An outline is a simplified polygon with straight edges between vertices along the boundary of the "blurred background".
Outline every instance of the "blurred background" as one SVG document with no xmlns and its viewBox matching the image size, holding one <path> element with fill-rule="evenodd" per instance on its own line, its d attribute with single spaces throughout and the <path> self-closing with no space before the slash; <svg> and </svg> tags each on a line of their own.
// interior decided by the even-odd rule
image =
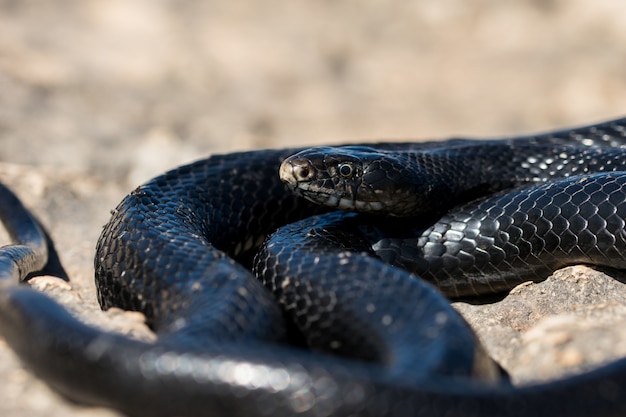
<svg viewBox="0 0 626 417">
<path fill-rule="evenodd" d="M 212 153 L 254 148 L 392 138 L 430 139 L 454 135 L 489 136 L 509 135 L 595 122 L 626 114 L 626 3 L 618 0 L 539 0 L 520 2 L 489 0 L 421 0 L 295 1 L 90 0 L 0 0 L 0 161 L 87 171 L 130 188 L 165 169 Z"/>
</svg>

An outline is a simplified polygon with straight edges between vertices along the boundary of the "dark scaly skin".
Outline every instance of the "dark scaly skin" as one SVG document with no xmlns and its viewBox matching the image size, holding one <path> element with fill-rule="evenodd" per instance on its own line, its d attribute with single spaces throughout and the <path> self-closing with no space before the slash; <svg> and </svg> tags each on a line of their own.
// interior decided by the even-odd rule
<svg viewBox="0 0 626 417">
<path fill-rule="evenodd" d="M 493 385 L 458 377 L 434 376 L 431 380 L 399 375 L 384 370 L 379 364 L 365 364 L 273 345 L 286 337 L 280 322 L 282 315 L 264 289 L 226 255 L 243 256 L 242 249 L 251 247 L 276 226 L 312 214 L 320 210 L 290 196 L 275 175 L 280 161 L 288 151 L 262 151 L 213 157 L 173 171 L 137 189 L 121 203 L 100 238 L 96 259 L 96 270 L 100 285 L 99 296 L 104 307 L 115 305 L 144 311 L 162 339 L 158 345 L 151 345 L 100 332 L 80 324 L 43 295 L 24 287 L 8 286 L 0 291 L 0 328 L 10 344 L 31 368 L 64 394 L 84 402 L 111 406 L 132 415 L 374 415 L 447 415 L 470 416 L 525 415 L 549 416 L 582 415 L 615 416 L 626 413 L 626 364 L 623 360 L 582 376 L 526 388 L 513 388 L 505 384 Z M 624 119 L 607 124 L 524 140 L 558 145 L 574 142 L 589 146 L 596 140 L 612 146 L 624 144 Z M 310 255 L 321 276 L 345 275 L 335 262 L 342 260 L 336 256 L 315 260 L 319 255 L 298 254 L 296 261 L 301 262 Z M 428 286 L 414 280 L 418 294 L 441 310 L 425 309 L 424 314 L 436 319 L 438 312 L 448 313 L 443 299 Z M 400 270 L 359 260 L 355 272 L 374 276 L 386 267 L 394 277 Z M 250 343 L 259 337 L 268 343 L 260 347 Z M 261 267 L 275 271 L 279 264 Z M 434 149 L 445 144 L 425 145 Z M 388 148 L 411 146 L 391 144 Z M 365 299 L 361 307 L 370 310 Z"/>
<path fill-rule="evenodd" d="M 573 177 L 553 184 L 530 187 L 456 207 L 432 224 L 414 228 L 410 233 L 404 232 L 403 237 L 390 237 L 389 231 L 366 232 L 376 254 L 386 262 L 400 267 L 434 283 L 448 297 L 464 297 L 506 291 L 528 280 L 541 281 L 558 269 L 569 265 L 588 264 L 626 270 L 626 206 L 622 172 Z"/>
<path fill-rule="evenodd" d="M 184 199 L 191 193 L 205 191 L 194 179 L 205 183 L 207 176 L 198 175 L 197 165 L 182 168 L 136 190 L 118 207 L 116 215 L 129 221 L 112 220 L 102 234 L 111 234 L 110 228 L 119 231 L 114 240 L 100 240 L 100 248 L 116 258 L 136 259 L 137 255 L 158 254 L 158 259 L 169 259 L 167 248 L 178 250 L 205 274 L 206 282 L 171 282 L 167 294 L 168 309 L 145 310 L 162 337 L 156 346 L 98 332 L 73 320 L 57 305 L 36 292 L 23 288 L 11 289 L 0 301 L 0 326 L 13 347 L 33 369 L 68 397 L 83 402 L 112 406 L 132 415 L 253 415 L 269 407 L 279 415 L 302 414 L 316 415 L 319 408 L 326 409 L 332 414 L 341 415 L 366 406 L 367 393 L 374 388 L 370 381 L 390 379 L 395 374 L 376 364 L 365 366 L 356 362 L 330 358 L 270 344 L 281 339 L 281 315 L 258 282 L 229 258 L 207 246 L 198 232 L 187 237 L 178 226 L 171 234 L 171 222 L 154 220 L 162 227 L 164 247 L 155 242 L 146 250 L 145 224 L 153 220 L 144 213 L 137 213 L 129 200 L 139 199 L 147 205 L 163 196 L 157 192 L 173 177 L 189 186 L 179 188 L 180 193 L 164 192 L 171 200 L 155 206 L 161 219 L 198 214 Z M 446 302 L 427 286 L 413 280 L 411 302 L 423 301 L 431 307 L 414 316 L 433 330 L 433 322 L 447 339 L 468 341 L 455 347 L 444 339 L 436 339 L 433 346 L 420 350 L 430 359 L 422 366 L 425 370 L 409 377 L 414 380 L 438 364 L 445 374 L 460 372 L 490 379 L 496 375 L 477 360 L 472 347 L 474 335 Z M 215 190 L 234 172 L 230 161 L 246 160 L 249 169 L 271 166 L 274 173 L 279 161 L 268 160 L 268 152 L 219 157 L 197 164 L 212 169 L 218 166 L 226 172 L 208 179 Z M 284 201 L 272 202 L 297 214 L 296 206 L 301 203 L 289 194 L 274 174 Z M 260 368 L 253 382 L 257 389 L 235 379 L 237 369 Z M 156 272 L 178 276 L 178 266 L 160 263 Z M 262 227 L 270 219 L 252 219 L 243 238 L 256 231 L 254 222 Z M 213 239 L 217 245 L 230 241 L 222 223 L 215 232 L 223 239 Z M 134 246 L 120 248 L 127 234 L 137 229 L 138 235 L 129 240 Z M 135 271 L 127 269 L 118 273 L 132 281 Z M 187 222 L 197 230 L 209 226 L 195 220 Z M 121 298 L 141 304 L 142 295 L 132 299 L 121 293 Z M 387 355 L 380 362 L 405 363 Z M 234 200 L 223 207 L 225 213 L 232 213 Z M 203 252 L 210 261 L 206 262 L 193 251 Z M 197 271 L 188 265 L 185 272 L 197 275 Z M 312 207 L 307 210 L 300 206 L 299 210 L 311 213 L 319 210 Z M 228 249 L 236 252 L 239 245 L 233 242 Z M 272 188 L 262 188 L 261 193 L 272 193 Z M 449 317 L 444 323 L 439 323 L 442 314 Z M 449 364 L 448 358 L 458 361 L 460 365 Z M 286 212 L 275 213 L 284 221 Z M 244 187 L 240 193 L 255 192 Z M 373 317 L 385 315 L 380 310 Z M 195 250 L 196 239 L 202 241 Z"/>
<path fill-rule="evenodd" d="M 586 173 L 625 170 L 624 150 L 604 147 L 585 147 L 578 144 L 534 143 L 524 138 L 489 142 L 481 141 L 438 149 L 390 151 L 365 147 L 321 147 L 304 150 L 286 159 L 280 167 L 280 176 L 296 194 L 316 203 L 334 208 L 395 217 L 418 217 L 443 213 L 453 206 L 502 190 L 522 185 L 549 181 L 553 179 Z"/>
<path fill-rule="evenodd" d="M 9 234 L 14 244 L 4 248 L 0 252 L 0 286 L 15 285 L 23 278 L 32 272 L 42 270 L 48 261 L 48 247 L 45 236 L 37 221 L 24 207 L 21 203 L 6 186 L 0 184 L 0 216 L 4 221 L 5 228 Z"/>
</svg>

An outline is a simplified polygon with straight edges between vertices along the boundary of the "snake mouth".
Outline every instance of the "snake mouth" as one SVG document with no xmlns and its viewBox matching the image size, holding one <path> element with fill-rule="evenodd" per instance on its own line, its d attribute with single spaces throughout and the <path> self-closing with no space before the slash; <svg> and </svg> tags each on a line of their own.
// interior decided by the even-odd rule
<svg viewBox="0 0 626 417">
<path fill-rule="evenodd" d="M 355 200 L 347 197 L 338 195 L 337 190 L 328 187 L 331 182 L 320 180 L 318 171 L 309 160 L 291 157 L 281 163 L 279 170 L 279 174 L 280 178 L 294 194 L 320 205 L 347 210 L 354 209 L 355 205 Z"/>
<path fill-rule="evenodd" d="M 308 162 L 292 158 L 289 158 L 282 162 L 279 169 L 279 177 L 295 195 L 297 195 L 315 203 L 337 208 L 342 200 L 344 205 L 348 205 L 352 202 L 339 198 L 328 190 L 318 185 L 314 179 L 315 175 L 315 169 Z"/>
</svg>

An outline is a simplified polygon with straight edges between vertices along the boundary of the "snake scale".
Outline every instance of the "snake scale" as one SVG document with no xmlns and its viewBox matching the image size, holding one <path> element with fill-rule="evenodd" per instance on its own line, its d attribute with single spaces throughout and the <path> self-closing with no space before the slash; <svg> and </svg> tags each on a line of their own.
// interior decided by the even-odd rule
<svg viewBox="0 0 626 417">
<path fill-rule="evenodd" d="M 59 392 L 76 401 L 115 408 L 130 416 L 618 416 L 626 414 L 626 358 L 581 375 L 536 385 L 512 387 L 500 367 L 488 357 L 475 335 L 442 294 L 454 298 L 506 291 L 527 279 L 540 280 L 561 266 L 580 262 L 626 269 L 626 157 L 626 118 L 595 125 L 539 135 L 492 140 L 451 139 L 443 142 L 392 143 L 334 148 L 264 150 L 214 156 L 167 172 L 132 191 L 114 211 L 97 244 L 95 263 L 98 298 L 104 309 L 114 306 L 143 312 L 159 339 L 151 344 L 85 326 L 48 297 L 18 282 L 38 273 L 54 270 L 55 250 L 39 223 L 6 187 L 0 187 L 0 216 L 15 243 L 0 249 L 0 331 L 27 366 Z"/>
</svg>

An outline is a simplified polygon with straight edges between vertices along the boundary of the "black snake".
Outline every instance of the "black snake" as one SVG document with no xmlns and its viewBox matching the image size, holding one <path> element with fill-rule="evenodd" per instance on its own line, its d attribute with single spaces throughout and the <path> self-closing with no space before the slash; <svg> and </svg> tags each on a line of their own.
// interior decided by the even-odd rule
<svg viewBox="0 0 626 417">
<path fill-rule="evenodd" d="M 512 387 L 485 353 L 471 330 L 437 290 L 404 269 L 433 283 L 452 298 L 507 290 L 528 279 L 541 280 L 557 267 L 582 262 L 626 269 L 624 222 L 626 217 L 626 118 L 602 124 L 548 134 L 491 141 L 455 139 L 442 142 L 382 144 L 313 151 L 286 149 L 217 155 L 171 171 L 137 188 L 120 203 L 98 241 L 95 263 L 99 301 L 104 309 L 113 306 L 142 311 L 160 337 L 154 345 L 97 330 L 80 323 L 45 295 L 17 283 L 33 273 L 54 269 L 45 252 L 56 253 L 38 223 L 5 187 L 0 188 L 0 215 L 15 243 L 0 250 L 0 331 L 26 364 L 58 391 L 77 401 L 112 407 L 134 416 L 292 416 L 617 416 L 626 414 L 626 360 L 620 360 L 583 375 L 533 386 Z M 367 210 L 365 214 L 335 211 L 295 196 L 288 190 L 335 208 Z"/>
</svg>

